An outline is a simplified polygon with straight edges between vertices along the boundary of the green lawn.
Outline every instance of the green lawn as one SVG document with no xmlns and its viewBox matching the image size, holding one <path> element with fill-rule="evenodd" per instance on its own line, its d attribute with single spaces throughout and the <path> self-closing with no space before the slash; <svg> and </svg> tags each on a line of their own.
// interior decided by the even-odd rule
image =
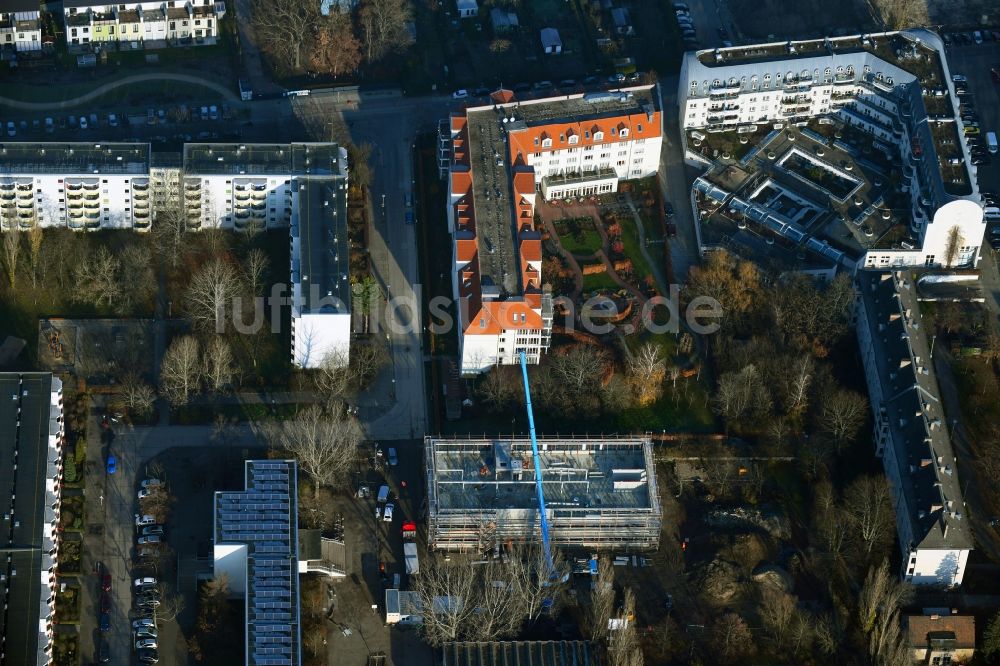
<svg viewBox="0 0 1000 666">
<path fill-rule="evenodd" d="M 581 256 L 590 255 L 602 248 L 602 238 L 596 229 L 594 219 L 589 217 L 563 219 L 555 222 L 555 227 L 560 239 L 560 244 L 572 254 Z"/>
<path fill-rule="evenodd" d="M 651 273 L 650 269 L 641 251 L 640 243 L 634 219 L 628 218 L 620 219 L 619 222 L 622 232 L 621 240 L 624 246 L 625 254 L 632 260 L 636 281 L 642 281 Z"/>
<path fill-rule="evenodd" d="M 605 289 L 616 290 L 620 288 L 618 284 L 612 279 L 607 272 L 583 275 L 583 291 L 586 292 Z"/>
<path fill-rule="evenodd" d="M 131 105 L 166 102 L 176 102 L 188 99 L 202 99 L 210 97 L 218 97 L 219 93 L 205 86 L 177 81 L 142 81 L 116 88 L 95 98 L 91 98 L 78 106 L 93 107 L 120 103 Z M 115 76 L 107 79 L 101 79 L 85 84 L 53 85 L 39 85 L 4 83 L 2 96 L 26 102 L 48 102 L 57 103 L 83 96 L 97 87 L 124 77 Z"/>
</svg>

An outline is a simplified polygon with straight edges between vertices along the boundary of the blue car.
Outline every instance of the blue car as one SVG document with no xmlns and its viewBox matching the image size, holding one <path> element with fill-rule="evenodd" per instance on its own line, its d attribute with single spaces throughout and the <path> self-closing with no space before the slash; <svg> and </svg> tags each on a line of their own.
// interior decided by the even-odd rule
<svg viewBox="0 0 1000 666">
<path fill-rule="evenodd" d="M 100 615 L 99 626 L 101 632 L 106 632 L 110 631 L 110 613 L 103 613 Z"/>
<path fill-rule="evenodd" d="M 117 467 L 117 462 L 116 458 L 113 454 L 109 454 L 107 459 L 106 470 L 108 474 L 115 474 Z"/>
<path fill-rule="evenodd" d="M 415 223 L 415 219 L 414 214 L 412 210 L 407 210 L 405 213 L 405 218 L 406 224 L 411 225 Z"/>
</svg>

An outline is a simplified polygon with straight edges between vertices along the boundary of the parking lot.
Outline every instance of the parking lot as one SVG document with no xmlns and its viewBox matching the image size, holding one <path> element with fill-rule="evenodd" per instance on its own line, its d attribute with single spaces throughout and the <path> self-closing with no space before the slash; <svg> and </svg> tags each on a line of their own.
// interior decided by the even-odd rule
<svg viewBox="0 0 1000 666">
<path fill-rule="evenodd" d="M 968 87 L 980 128 L 980 136 L 984 137 L 988 131 L 1000 132 L 1000 85 L 993 82 L 990 73 L 991 67 L 1000 66 L 1000 42 L 991 41 L 978 45 L 974 43 L 958 45 L 953 44 L 946 49 L 950 73 L 964 75 L 968 81 Z M 992 164 L 975 167 L 980 190 L 1000 192 L 1000 154 L 993 156 Z"/>
</svg>

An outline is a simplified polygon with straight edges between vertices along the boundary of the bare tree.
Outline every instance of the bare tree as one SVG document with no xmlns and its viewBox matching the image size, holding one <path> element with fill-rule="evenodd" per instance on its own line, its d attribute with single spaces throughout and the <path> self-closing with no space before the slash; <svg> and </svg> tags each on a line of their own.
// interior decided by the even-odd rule
<svg viewBox="0 0 1000 666">
<path fill-rule="evenodd" d="M 132 414 L 140 416 L 148 415 L 152 410 L 156 396 L 155 390 L 135 372 L 128 372 L 122 379 L 119 386 L 122 398 L 126 406 Z"/>
<path fill-rule="evenodd" d="M 349 154 L 349 162 L 351 166 L 351 181 L 364 191 L 368 188 L 371 182 L 372 174 L 370 163 L 372 148 L 371 144 L 367 143 L 355 144 L 350 142 L 348 136 L 348 141 L 341 143 L 346 143 Z"/>
<path fill-rule="evenodd" d="M 805 354 L 792 364 L 791 371 L 786 392 L 787 396 L 787 414 L 801 414 L 807 408 L 809 391 L 812 384 L 814 363 L 810 355 Z"/>
<path fill-rule="evenodd" d="M 651 404 L 659 398 L 666 373 L 665 360 L 661 347 L 652 343 L 647 342 L 638 349 L 629 360 L 628 365 L 632 387 L 639 405 L 644 406 Z"/>
<path fill-rule="evenodd" d="M 193 322 L 197 325 L 222 333 L 228 328 L 227 317 L 231 309 L 233 299 L 239 291 L 239 277 L 233 265 L 221 259 L 214 259 L 206 263 L 193 277 L 186 291 L 188 313 Z"/>
<path fill-rule="evenodd" d="M 838 453 L 856 437 L 867 416 L 868 404 L 864 396 L 852 391 L 844 390 L 837 390 L 823 402 L 819 417 L 821 428 L 830 435 L 836 445 Z"/>
<path fill-rule="evenodd" d="M 886 30 L 899 30 L 917 27 L 926 26 L 929 21 L 926 0 L 868 0 L 868 9 L 874 20 Z"/>
<path fill-rule="evenodd" d="M 356 344 L 352 347 L 349 364 L 351 381 L 358 390 L 362 390 L 366 388 L 384 366 L 388 363 L 390 358 L 386 347 L 380 339 L 375 339 L 366 344 Z"/>
<path fill-rule="evenodd" d="M 643 666 L 644 661 L 635 624 L 635 595 L 631 588 L 625 588 L 623 605 L 619 612 L 619 621 L 614 629 L 609 631 L 608 644 L 608 650 L 612 666 Z"/>
<path fill-rule="evenodd" d="M 19 268 L 19 259 L 21 251 L 21 233 L 13 222 L 10 227 L 2 230 L 3 237 L 2 244 L 3 260 L 4 268 L 10 288 L 14 288 L 17 275 Z"/>
<path fill-rule="evenodd" d="M 579 396 L 596 388 L 599 383 L 607 361 L 607 356 L 604 351 L 589 345 L 575 345 L 566 353 L 553 356 L 551 360 L 551 367 L 554 374 L 564 385 L 570 395 Z"/>
<path fill-rule="evenodd" d="M 263 430 L 265 437 L 273 448 L 287 451 L 297 459 L 302 469 L 313 482 L 314 498 L 318 497 L 322 486 L 336 487 L 345 481 L 356 459 L 363 436 L 362 428 L 356 419 L 340 410 L 325 411 L 318 406 L 310 406 L 297 414 L 294 419 L 266 424 Z"/>
<path fill-rule="evenodd" d="M 135 303 L 145 301 L 152 297 L 156 284 L 155 276 L 152 267 L 152 255 L 148 246 L 133 241 L 119 252 L 121 273 L 118 277 L 119 282 L 127 286 L 116 299 L 116 310 L 121 314 L 126 314 Z"/>
<path fill-rule="evenodd" d="M 121 298 L 124 286 L 121 281 L 121 261 L 106 246 L 100 246 L 98 250 L 82 260 L 76 271 L 76 277 L 79 288 L 74 293 L 74 298 L 81 302 L 90 302 L 107 305 L 115 303 Z"/>
<path fill-rule="evenodd" d="M 161 591 L 161 601 L 156 610 L 156 619 L 158 623 L 167 623 L 172 622 L 185 610 L 185 601 L 184 596 L 171 587 L 165 582 Z"/>
<path fill-rule="evenodd" d="M 515 586 L 516 600 L 521 617 L 533 623 L 541 616 L 546 607 L 551 609 L 557 605 L 566 590 L 566 585 L 558 573 L 564 571 L 566 566 L 561 551 L 554 548 L 551 551 L 553 562 L 551 571 L 543 549 L 536 541 L 525 545 L 513 548 L 509 554 L 507 563 Z"/>
<path fill-rule="evenodd" d="M 184 204 L 183 192 L 178 178 L 170 177 L 169 181 L 163 184 L 158 192 L 159 198 L 155 212 L 155 221 L 152 227 L 151 232 L 154 239 L 154 246 L 158 251 L 162 259 L 172 268 L 177 268 L 184 250 L 188 247 L 186 243 L 187 225 L 187 215 Z"/>
<path fill-rule="evenodd" d="M 421 572 L 414 584 L 414 591 L 418 594 L 422 608 L 423 621 L 422 630 L 426 641 L 431 645 L 437 647 L 446 642 L 457 640 L 469 630 L 469 624 L 475 621 L 475 605 L 472 601 L 477 580 L 477 574 L 472 564 L 466 561 L 447 562 L 440 558 L 433 558 L 427 566 L 421 567 Z"/>
<path fill-rule="evenodd" d="M 140 510 L 143 515 L 151 515 L 160 523 L 166 523 L 171 513 L 174 502 L 176 498 L 170 493 L 167 485 L 162 483 L 154 485 L 147 489 L 147 494 L 139 500 L 139 506 Z"/>
<path fill-rule="evenodd" d="M 250 294 L 255 297 L 262 295 L 263 281 L 269 266 L 269 259 L 266 253 L 259 248 L 252 248 L 248 252 L 243 264 L 244 275 Z"/>
<path fill-rule="evenodd" d="M 713 399 L 715 410 L 729 422 L 736 422 L 744 419 L 755 420 L 770 413 L 772 403 L 770 392 L 759 369 L 753 364 L 748 364 L 737 372 L 728 372 L 719 377 L 718 389 Z"/>
<path fill-rule="evenodd" d="M 484 374 L 476 384 L 476 393 L 492 412 L 500 412 L 506 409 L 513 400 L 517 397 L 520 386 L 513 367 L 509 366 L 496 365 Z"/>
<path fill-rule="evenodd" d="M 492 641 L 515 635 L 523 622 L 524 614 L 518 596 L 518 588 L 514 578 L 516 570 L 497 559 L 490 559 L 483 565 L 478 566 L 478 580 L 469 603 L 474 599 L 477 614 L 475 621 L 470 623 L 469 629 L 466 633 L 470 640 L 481 641 Z"/>
<path fill-rule="evenodd" d="M 174 340 L 165 352 L 161 364 L 160 380 L 162 393 L 174 406 L 188 403 L 191 395 L 199 389 L 201 374 L 200 350 L 197 339 L 192 336 L 183 336 Z"/>
<path fill-rule="evenodd" d="M 858 540 L 866 556 L 870 556 L 876 548 L 885 547 L 891 540 L 894 530 L 894 517 L 890 487 L 884 475 L 859 476 L 845 491 L 845 512 L 853 526 L 857 531 Z"/>
<path fill-rule="evenodd" d="M 313 34 L 312 28 L 320 19 L 319 4 L 310 0 L 289 0 L 281 2 L 274 2 L 267 0 L 253 0 L 250 13 L 255 37 L 263 50 L 271 56 L 277 69 L 289 72 L 301 71 L 303 52 L 308 49 L 311 40 L 307 37 Z"/>
<path fill-rule="evenodd" d="M 44 239 L 44 233 L 40 226 L 35 225 L 27 232 L 32 285 L 33 288 L 37 286 L 38 280 L 44 272 L 45 264 L 42 258 L 42 247 Z"/>
<path fill-rule="evenodd" d="M 408 0 L 366 0 L 361 4 L 358 14 L 358 19 L 362 32 L 363 42 L 366 53 L 366 58 L 369 63 L 380 60 L 391 52 L 408 44 L 410 39 L 405 27 L 406 22 L 411 19 L 412 8 Z"/>
<path fill-rule="evenodd" d="M 204 357 L 204 368 L 203 375 L 210 391 L 221 392 L 232 385 L 235 369 L 234 359 L 229 342 L 223 336 L 216 335 L 206 347 Z"/>
<path fill-rule="evenodd" d="M 349 360 L 341 349 L 334 349 L 327 353 L 323 358 L 314 376 L 315 385 L 318 391 L 323 394 L 328 404 L 338 402 L 346 398 L 349 394 L 352 380 L 348 365 Z"/>
<path fill-rule="evenodd" d="M 608 627 L 614 608 L 615 593 L 614 588 L 614 569 L 612 561 L 608 555 L 600 557 L 598 564 L 598 575 L 591 592 L 588 625 L 590 639 L 595 643 L 604 641 L 608 636 L 609 632 Z"/>
<path fill-rule="evenodd" d="M 742 617 L 734 612 L 727 612 L 714 622 L 712 628 L 712 635 L 717 648 L 726 663 L 738 662 L 755 652 L 756 648 L 750 628 Z"/>
<path fill-rule="evenodd" d="M 912 663 L 906 640 L 900 631 L 899 608 L 911 598 L 912 588 L 898 580 L 890 574 L 888 560 L 883 560 L 879 566 L 870 568 L 858 598 L 858 611 L 861 628 L 867 637 L 869 654 L 878 664 L 886 666 L 905 666 Z"/>
<path fill-rule="evenodd" d="M 759 612 L 763 623 L 768 633 L 774 641 L 778 648 L 782 648 L 796 612 L 797 601 L 795 597 L 783 591 L 772 587 L 768 587 L 763 590 Z"/>
</svg>

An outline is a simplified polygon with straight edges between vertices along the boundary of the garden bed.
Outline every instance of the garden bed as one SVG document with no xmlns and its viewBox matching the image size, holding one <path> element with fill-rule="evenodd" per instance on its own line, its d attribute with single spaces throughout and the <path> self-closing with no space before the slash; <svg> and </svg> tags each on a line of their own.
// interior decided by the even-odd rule
<svg viewBox="0 0 1000 666">
<path fill-rule="evenodd" d="M 592 255 L 598 250 L 602 248 L 603 242 L 601 237 L 595 226 L 594 218 L 589 217 L 567 218 L 558 220 L 553 223 L 559 238 L 560 243 L 564 249 L 572 254 L 582 256 Z"/>
</svg>

